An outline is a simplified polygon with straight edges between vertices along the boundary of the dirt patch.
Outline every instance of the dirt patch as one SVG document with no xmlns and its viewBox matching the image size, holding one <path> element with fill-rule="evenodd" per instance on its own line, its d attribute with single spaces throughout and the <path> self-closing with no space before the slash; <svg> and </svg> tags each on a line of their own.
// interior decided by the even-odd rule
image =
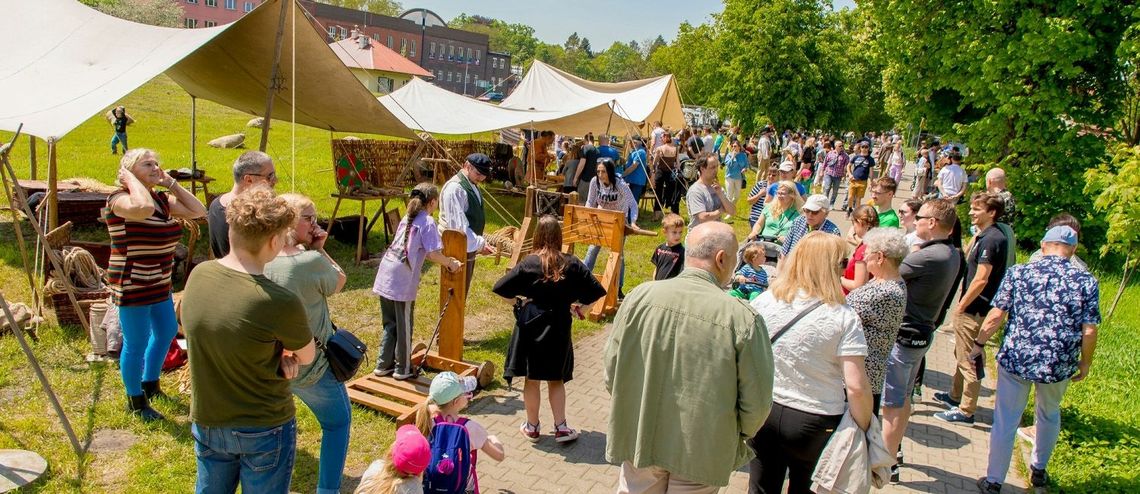
<svg viewBox="0 0 1140 494">
<path fill-rule="evenodd" d="M 13 402 L 23 394 L 22 390 L 15 386 L 9 386 L 7 387 L 0 388 L 0 406 Z"/>
<path fill-rule="evenodd" d="M 464 325 L 464 343 L 470 343 L 483 341 L 489 339 L 494 334 L 505 329 L 511 329 L 514 324 L 514 319 L 509 306 L 504 306 L 498 310 L 469 311 L 465 316 Z"/>
<path fill-rule="evenodd" d="M 126 451 L 138 441 L 138 437 L 133 433 L 128 430 L 118 429 L 102 429 L 95 432 L 88 451 L 94 453 L 118 453 Z"/>
</svg>

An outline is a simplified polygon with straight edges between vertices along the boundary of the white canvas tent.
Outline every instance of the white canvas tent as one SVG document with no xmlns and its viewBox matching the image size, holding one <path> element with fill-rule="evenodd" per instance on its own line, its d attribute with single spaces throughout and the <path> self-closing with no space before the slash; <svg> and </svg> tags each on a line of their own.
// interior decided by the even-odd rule
<svg viewBox="0 0 1140 494">
<path fill-rule="evenodd" d="M 529 109 L 549 111 L 573 111 L 613 102 L 616 113 L 629 121 L 650 125 L 658 119 L 665 125 L 678 130 L 685 125 L 679 91 L 672 75 L 626 82 L 610 83 L 589 81 L 565 72 L 535 59 L 528 72 L 511 95 L 502 102 L 501 107 L 525 110 Z"/>
<path fill-rule="evenodd" d="M 421 79 L 415 78 L 404 86 L 388 95 L 379 98 L 380 102 L 408 127 L 432 133 L 449 134 L 469 134 L 511 128 L 549 130 L 565 135 L 583 135 L 588 132 L 597 132 L 612 129 L 613 133 L 625 133 L 628 128 L 637 126 L 638 122 L 629 122 L 616 115 L 611 102 L 603 102 L 592 107 L 550 111 L 542 110 L 523 110 L 503 107 L 475 100 L 438 87 Z"/>
<path fill-rule="evenodd" d="M 73 0 L 7 1 L 0 22 L 0 43 L 6 55 L 0 65 L 0 130 L 13 131 L 22 123 L 24 132 L 51 141 L 57 140 L 89 118 L 101 112 L 138 87 L 165 71 L 190 94 L 256 115 L 264 116 L 275 48 L 278 23 L 283 1 L 289 2 L 280 61 L 283 90 L 277 92 L 271 117 L 290 121 L 293 115 L 292 92 L 296 91 L 296 123 L 337 131 L 371 133 L 415 139 L 414 133 L 376 101 L 375 97 L 354 77 L 309 24 L 299 6 L 291 0 L 268 0 L 234 23 L 206 29 L 178 29 L 142 25 L 102 14 Z M 294 48 L 298 67 L 293 70 Z"/>
</svg>

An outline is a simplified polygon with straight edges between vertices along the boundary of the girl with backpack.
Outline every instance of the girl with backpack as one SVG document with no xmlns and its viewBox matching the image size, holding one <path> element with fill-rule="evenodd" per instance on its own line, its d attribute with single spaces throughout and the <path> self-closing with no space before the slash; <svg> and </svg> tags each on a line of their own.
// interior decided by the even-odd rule
<svg viewBox="0 0 1140 494">
<path fill-rule="evenodd" d="M 407 424 L 400 427 L 385 459 L 374 461 L 364 473 L 354 494 L 423 494 L 422 475 L 428 466 L 431 459 L 430 445 L 427 440 L 414 425 Z"/>
<path fill-rule="evenodd" d="M 472 393 L 476 387 L 475 377 L 461 377 L 452 372 L 441 372 L 432 380 L 426 402 L 417 412 L 414 425 L 428 438 L 431 450 L 431 460 L 423 478 L 423 492 L 429 494 L 461 494 L 469 492 L 479 493 L 476 465 L 478 452 L 482 452 L 496 461 L 502 461 L 505 457 L 505 450 L 500 440 L 475 421 L 459 415 L 469 402 Z"/>
</svg>

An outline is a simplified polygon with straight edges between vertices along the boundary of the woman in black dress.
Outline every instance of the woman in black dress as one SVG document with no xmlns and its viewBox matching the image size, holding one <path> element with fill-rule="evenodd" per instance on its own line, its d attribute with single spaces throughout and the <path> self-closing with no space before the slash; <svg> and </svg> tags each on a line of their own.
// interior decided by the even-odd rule
<svg viewBox="0 0 1140 494">
<path fill-rule="evenodd" d="M 515 309 L 516 324 L 507 353 L 504 376 L 509 381 L 515 377 L 525 377 L 523 393 L 527 419 L 519 429 L 532 443 L 539 439 L 540 380 L 547 382 L 549 400 L 555 424 L 554 437 L 560 444 L 578 439 L 578 431 L 567 427 L 565 415 L 565 383 L 573 378 L 573 351 L 571 337 L 572 311 L 581 318 L 581 305 L 591 304 L 605 295 L 605 290 L 581 261 L 569 254 L 561 254 L 562 240 L 561 226 L 557 217 L 546 215 L 539 220 L 533 243 L 534 250 L 494 285 L 493 291 L 500 296 L 516 299 Z"/>
</svg>

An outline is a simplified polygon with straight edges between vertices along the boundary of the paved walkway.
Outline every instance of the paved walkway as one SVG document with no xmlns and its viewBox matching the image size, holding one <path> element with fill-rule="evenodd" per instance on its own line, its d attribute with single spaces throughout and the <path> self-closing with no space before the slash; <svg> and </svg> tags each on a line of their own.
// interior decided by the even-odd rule
<svg viewBox="0 0 1140 494">
<path fill-rule="evenodd" d="M 578 342 L 575 348 L 575 380 L 567 384 L 567 414 L 570 425 L 581 430 L 581 439 L 567 446 L 555 443 L 551 434 L 552 421 L 544 391 L 541 411 L 543 435 L 538 443 L 529 443 L 517 430 L 525 418 L 519 380 L 514 391 L 504 389 L 481 395 L 468 408 L 470 414 L 505 443 L 508 458 L 500 464 L 483 456 L 479 464 L 481 489 L 487 493 L 611 493 L 615 491 L 619 468 L 605 462 L 604 456 L 610 401 L 604 387 L 602 355 L 608 333 L 607 329 Z M 907 464 L 901 471 L 901 484 L 887 487 L 881 491 L 886 493 L 923 492 L 946 494 L 978 492 L 974 481 L 984 474 L 987 462 L 989 430 L 992 418 L 994 380 L 985 377 L 975 426 L 950 424 L 934 419 L 933 414 L 944 409 L 931 400 L 935 391 L 948 391 L 954 367 L 954 335 L 948 328 L 941 329 L 929 354 L 922 403 L 916 405 L 903 447 Z M 747 472 L 736 472 L 723 493 L 747 493 Z M 1003 492 L 1023 492 L 1025 484 L 1012 469 Z M 840 212 L 833 212 L 829 217 L 846 231 L 849 224 Z M 905 185 L 900 187 L 899 196 L 909 195 Z M 896 207 L 903 201 L 898 197 Z M 902 183 L 909 185 L 909 177 Z"/>
</svg>

